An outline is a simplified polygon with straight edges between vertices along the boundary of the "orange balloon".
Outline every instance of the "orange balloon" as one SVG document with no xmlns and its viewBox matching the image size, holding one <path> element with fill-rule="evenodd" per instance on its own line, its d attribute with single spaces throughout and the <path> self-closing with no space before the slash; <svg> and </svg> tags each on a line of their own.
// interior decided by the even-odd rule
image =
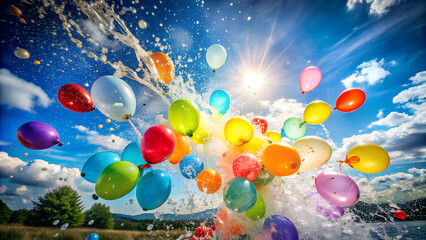
<svg viewBox="0 0 426 240">
<path fill-rule="evenodd" d="M 276 176 L 288 176 L 293 174 L 297 172 L 301 165 L 301 161 L 300 156 L 296 149 L 293 147 L 284 143 L 273 143 L 268 146 L 265 149 L 262 156 L 262 162 L 266 170 L 272 174 Z"/>
<path fill-rule="evenodd" d="M 22 11 L 17 7 L 13 5 L 9 6 L 8 10 L 9 14 L 16 16 L 18 16 L 22 15 Z"/>
<path fill-rule="evenodd" d="M 161 79 L 163 81 L 167 84 L 171 82 L 173 79 L 174 73 L 175 71 L 173 62 L 171 58 L 165 54 L 161 52 L 158 52 L 151 55 L 150 54 L 151 58 L 154 62 Z"/>
<path fill-rule="evenodd" d="M 36 60 L 34 62 L 35 65 L 40 65 L 42 63 L 40 61 Z"/>
<path fill-rule="evenodd" d="M 175 164 L 179 163 L 184 157 L 190 153 L 190 147 L 188 137 L 185 136 L 181 134 L 174 130 L 173 131 L 177 139 L 176 143 L 175 148 L 172 154 L 168 159 L 170 163 Z"/>
<path fill-rule="evenodd" d="M 348 89 L 342 92 L 338 97 L 336 101 L 336 108 L 335 106 L 333 110 L 338 110 L 342 112 L 351 112 L 356 110 L 360 108 L 364 103 L 366 99 L 366 95 L 363 91 L 363 90 L 356 88 L 351 88 L 353 89 Z"/>
<path fill-rule="evenodd" d="M 220 238 L 221 239 L 228 240 L 232 239 L 237 236 L 241 235 L 244 231 L 244 229 L 237 223 L 235 219 L 230 219 L 226 208 L 224 208 L 219 211 L 217 218 L 215 222 L 216 232 Z"/>
<path fill-rule="evenodd" d="M 206 190 L 206 193 L 209 194 L 213 193 L 219 190 L 220 186 L 221 188 L 222 181 L 221 177 L 217 171 L 213 169 L 206 169 L 199 173 L 199 174 L 196 179 L 199 190 L 203 192 Z"/>
</svg>

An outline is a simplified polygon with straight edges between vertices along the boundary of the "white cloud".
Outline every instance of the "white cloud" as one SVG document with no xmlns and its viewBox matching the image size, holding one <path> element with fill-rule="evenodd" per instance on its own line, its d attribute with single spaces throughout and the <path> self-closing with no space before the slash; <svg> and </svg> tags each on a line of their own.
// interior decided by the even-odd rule
<svg viewBox="0 0 426 240">
<path fill-rule="evenodd" d="M 398 4 L 402 1 L 399 0 L 348 0 L 346 5 L 348 9 L 349 10 L 353 10 L 357 3 L 363 4 L 362 3 L 370 4 L 370 8 L 369 13 L 371 15 L 376 15 L 381 16 L 386 13 L 388 12 L 390 7 Z"/>
<path fill-rule="evenodd" d="M 371 128 L 375 126 L 385 126 L 392 127 L 397 126 L 401 124 L 409 121 L 413 119 L 413 116 L 409 116 L 408 114 L 404 113 L 394 112 L 392 112 L 385 117 L 386 118 L 382 118 L 372 123 L 367 127 L 370 128 Z"/>
<path fill-rule="evenodd" d="M 37 106 L 48 107 L 52 101 L 44 91 L 38 86 L 32 83 L 26 81 L 11 73 L 8 69 L 4 69 L 0 69 L 0 104 L 5 104 L 12 108 L 16 108 L 30 112 L 34 113 L 34 107 Z"/>
<path fill-rule="evenodd" d="M 393 99 L 393 103 L 405 103 L 409 101 L 416 100 L 424 100 L 426 97 L 426 83 L 425 85 L 426 79 L 426 71 L 423 71 L 418 73 L 414 76 L 410 78 L 413 84 L 419 84 L 421 85 L 414 86 L 407 89 L 401 92 L 396 96 Z"/>
<path fill-rule="evenodd" d="M 116 150 L 120 151 L 124 149 L 130 142 L 120 137 L 113 134 L 109 135 L 100 135 L 97 131 L 91 130 L 89 128 L 79 125 L 77 125 L 72 128 L 74 128 L 81 132 L 87 134 L 84 136 L 77 135 L 76 139 L 86 139 L 89 144 L 91 144 L 101 146 L 109 150 Z"/>
<path fill-rule="evenodd" d="M 2 194 L 6 192 L 7 191 L 7 187 L 4 185 L 3 184 L 0 188 L 0 194 Z"/>
<path fill-rule="evenodd" d="M 410 168 L 408 171 L 408 172 L 422 175 L 426 172 L 426 169 L 420 169 L 414 168 Z"/>
<path fill-rule="evenodd" d="M 385 64 L 384 58 L 377 62 L 377 59 L 374 59 L 367 62 L 364 62 L 358 66 L 356 71 L 352 75 L 341 81 L 346 88 L 351 88 L 354 83 L 368 83 L 368 85 L 374 85 L 382 81 L 387 76 L 391 73 L 383 68 Z"/>
<path fill-rule="evenodd" d="M 426 71 L 423 71 L 418 73 L 414 76 L 409 78 L 409 80 L 411 80 L 413 84 L 419 84 L 425 82 L 426 82 Z"/>
</svg>

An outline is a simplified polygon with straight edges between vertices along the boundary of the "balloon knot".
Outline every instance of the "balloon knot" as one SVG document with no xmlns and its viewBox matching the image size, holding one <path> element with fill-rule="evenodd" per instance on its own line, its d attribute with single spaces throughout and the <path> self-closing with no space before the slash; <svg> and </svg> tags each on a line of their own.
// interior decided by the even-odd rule
<svg viewBox="0 0 426 240">
<path fill-rule="evenodd" d="M 148 164 L 144 164 L 142 167 L 142 169 L 149 168 L 151 168 L 151 165 L 147 163 Z"/>
<path fill-rule="evenodd" d="M 303 94 L 306 92 L 302 91 L 302 95 Z"/>
<path fill-rule="evenodd" d="M 216 70 L 214 68 L 213 72 L 215 75 Z"/>
<path fill-rule="evenodd" d="M 353 167 L 352 163 L 353 164 L 358 163 L 360 162 L 360 158 L 357 156 L 353 156 L 349 158 L 344 159 L 346 160 L 344 161 L 336 161 L 340 163 L 340 171 L 341 169 L 341 165 L 344 163 L 348 164 L 352 169 Z"/>
<path fill-rule="evenodd" d="M 97 109 L 94 107 L 92 107 L 91 111 L 95 111 Z"/>
<path fill-rule="evenodd" d="M 337 108 L 338 107 L 334 107 L 333 110 L 336 110 Z"/>
</svg>

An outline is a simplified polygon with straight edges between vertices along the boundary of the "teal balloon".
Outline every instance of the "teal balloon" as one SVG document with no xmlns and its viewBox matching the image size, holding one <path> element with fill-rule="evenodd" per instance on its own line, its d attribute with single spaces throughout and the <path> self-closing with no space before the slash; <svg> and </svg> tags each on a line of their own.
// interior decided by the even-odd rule
<svg viewBox="0 0 426 240">
<path fill-rule="evenodd" d="M 215 70 L 223 66 L 226 60 L 227 56 L 227 55 L 226 51 L 224 47 L 218 44 L 213 44 L 207 49 L 206 58 L 207 62 L 211 68 Z"/>
<path fill-rule="evenodd" d="M 260 187 L 263 186 L 267 185 L 273 181 L 275 177 L 274 175 L 270 173 L 263 167 L 262 167 L 259 173 L 255 179 L 253 181 L 254 184 Z"/>
<path fill-rule="evenodd" d="M 136 109 L 136 100 L 134 92 L 128 84 L 122 80 L 118 78 L 111 76 L 104 76 L 97 79 L 93 84 L 91 89 L 91 93 L 92 99 L 94 103 L 98 110 L 108 117 L 117 121 L 126 121 L 131 118 L 134 114 Z"/>
<path fill-rule="evenodd" d="M 88 159 L 84 165 L 81 171 L 81 176 L 88 181 L 94 183 L 96 183 L 97 179 L 100 174 L 106 167 L 115 162 L 120 161 L 120 156 L 117 154 L 113 152 L 101 152 L 95 154 Z"/>
<path fill-rule="evenodd" d="M 118 161 L 106 167 L 99 176 L 96 182 L 95 189 L 98 196 L 106 200 L 114 200 L 122 197 L 128 194 L 134 188 L 138 181 L 140 177 L 140 172 L 138 167 L 131 162 L 123 161 Z"/>
<path fill-rule="evenodd" d="M 143 158 L 141 154 L 141 150 L 139 146 L 136 142 L 131 142 L 133 143 L 128 144 L 124 149 L 121 156 L 122 161 L 126 161 L 134 163 L 137 166 L 146 164 L 146 162 Z"/>
<path fill-rule="evenodd" d="M 252 208 L 255 204 L 257 200 L 257 191 L 255 185 L 249 180 L 245 178 L 234 178 L 226 185 L 223 191 L 223 198 L 226 206 L 231 210 L 237 212 L 244 212 Z"/>
<path fill-rule="evenodd" d="M 283 127 L 284 132 L 287 137 L 293 140 L 296 140 L 302 137 L 306 134 L 307 128 L 307 124 L 305 123 L 303 118 L 294 117 L 290 117 L 292 118 L 289 118 L 284 122 Z"/>
<path fill-rule="evenodd" d="M 172 188 L 170 176 L 164 171 L 160 170 L 154 170 L 149 172 L 142 177 L 137 186 L 136 190 L 136 194 L 139 205 L 145 210 L 150 210 L 155 209 L 161 206 L 168 198 L 171 192 L 171 186 Z"/>
<path fill-rule="evenodd" d="M 228 110 L 230 108 L 230 104 L 231 100 L 230 96 L 227 91 L 221 90 L 215 90 L 211 95 L 209 100 L 210 104 L 210 106 L 217 110 L 218 111 L 220 115 L 224 115 Z"/>
</svg>

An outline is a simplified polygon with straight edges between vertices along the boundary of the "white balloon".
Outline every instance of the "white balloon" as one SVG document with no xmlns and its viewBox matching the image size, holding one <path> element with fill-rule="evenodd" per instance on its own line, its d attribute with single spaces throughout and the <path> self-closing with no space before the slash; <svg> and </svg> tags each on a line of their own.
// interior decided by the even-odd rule
<svg viewBox="0 0 426 240">
<path fill-rule="evenodd" d="M 299 168 L 299 172 L 303 172 L 315 169 L 320 167 L 326 163 L 330 158 L 332 154 L 332 150 L 330 146 L 326 141 L 319 137 L 313 136 L 308 136 L 300 139 L 296 141 L 292 146 L 296 149 L 300 156 L 302 161 L 301 163 L 301 167 Z"/>
<path fill-rule="evenodd" d="M 213 44 L 207 49 L 206 58 L 207 61 L 210 67 L 214 70 L 218 69 L 219 68 L 224 65 L 227 57 L 227 55 L 226 51 L 224 47 L 218 44 Z"/>
</svg>

